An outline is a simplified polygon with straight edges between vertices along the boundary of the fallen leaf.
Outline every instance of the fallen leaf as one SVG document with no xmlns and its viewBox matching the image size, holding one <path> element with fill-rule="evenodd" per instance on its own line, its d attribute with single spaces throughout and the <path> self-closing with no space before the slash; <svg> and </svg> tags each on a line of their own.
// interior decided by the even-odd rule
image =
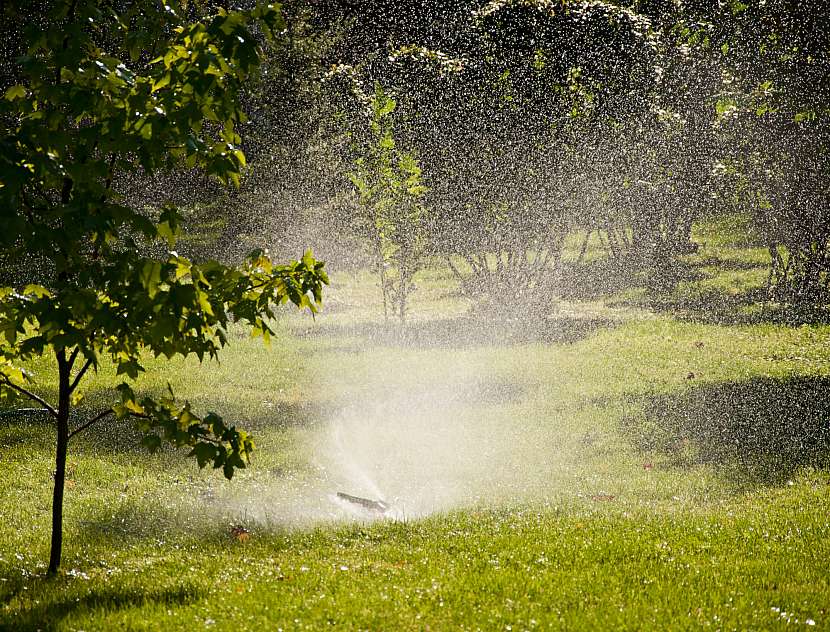
<svg viewBox="0 0 830 632">
<path fill-rule="evenodd" d="M 247 542 L 250 538 L 250 532 L 245 528 L 238 525 L 231 528 L 230 535 L 236 540 L 240 542 Z"/>
</svg>

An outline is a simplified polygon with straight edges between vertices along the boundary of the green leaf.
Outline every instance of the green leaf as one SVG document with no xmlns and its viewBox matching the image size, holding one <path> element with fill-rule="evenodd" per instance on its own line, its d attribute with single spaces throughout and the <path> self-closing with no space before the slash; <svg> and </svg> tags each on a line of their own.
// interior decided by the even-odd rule
<svg viewBox="0 0 830 632">
<path fill-rule="evenodd" d="M 50 297 L 52 296 L 51 292 L 43 286 L 35 284 L 30 284 L 24 287 L 23 294 L 26 295 L 34 295 L 39 298 Z"/>
<path fill-rule="evenodd" d="M 161 78 L 153 82 L 152 88 L 151 92 L 155 92 L 170 85 L 171 79 L 171 72 L 166 72 Z"/>
<path fill-rule="evenodd" d="M 168 245 L 171 249 L 174 247 L 179 234 L 178 227 L 172 224 L 168 221 L 161 221 L 157 226 L 158 235 L 167 240 Z"/>
<path fill-rule="evenodd" d="M 203 468 L 210 463 L 214 461 L 218 448 L 212 444 L 203 442 L 196 444 L 189 456 L 195 456 L 198 464 L 200 468 Z"/>
<path fill-rule="evenodd" d="M 316 262 L 314 258 L 312 250 L 308 248 L 304 253 L 301 261 L 308 270 L 312 270 L 315 269 Z"/>
<path fill-rule="evenodd" d="M 381 102 L 381 106 L 378 112 L 379 117 L 384 117 L 390 114 L 395 110 L 396 106 L 396 101 L 390 98 L 386 98 L 385 100 Z"/>
<path fill-rule="evenodd" d="M 728 98 L 723 99 L 719 99 L 716 103 L 716 114 L 720 117 L 736 109 L 737 105 L 734 99 Z"/>
<path fill-rule="evenodd" d="M 7 363 L 3 364 L 0 364 L 0 374 L 12 384 L 19 386 L 23 386 L 26 380 L 26 375 L 23 369 Z"/>
<path fill-rule="evenodd" d="M 730 5 L 731 10 L 734 16 L 744 12 L 749 8 L 748 4 L 744 3 L 739 0 L 731 0 Z"/>
<path fill-rule="evenodd" d="M 139 364 L 137 360 L 132 359 L 118 362 L 116 375 L 127 374 L 131 379 L 136 379 L 139 373 L 146 370 Z M 124 405 L 130 410 L 134 412 L 139 412 L 139 411 L 130 406 L 135 402 L 124 402 Z"/>
<path fill-rule="evenodd" d="M 147 291 L 149 297 L 154 298 L 158 292 L 158 287 L 161 281 L 161 273 L 162 267 L 160 262 L 156 261 L 146 261 L 142 267 L 140 274 L 140 279 L 142 284 Z"/>
<path fill-rule="evenodd" d="M 9 101 L 13 101 L 17 99 L 21 99 L 26 97 L 26 90 L 24 86 L 20 85 L 13 85 L 6 90 L 5 95 L 5 99 Z"/>
</svg>

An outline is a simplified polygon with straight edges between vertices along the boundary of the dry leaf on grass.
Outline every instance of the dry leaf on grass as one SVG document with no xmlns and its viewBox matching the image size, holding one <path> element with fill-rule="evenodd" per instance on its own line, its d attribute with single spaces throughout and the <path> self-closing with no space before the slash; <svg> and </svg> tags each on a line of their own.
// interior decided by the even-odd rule
<svg viewBox="0 0 830 632">
<path fill-rule="evenodd" d="M 245 528 L 238 525 L 234 526 L 230 529 L 230 534 L 236 541 L 243 542 L 247 542 L 250 538 L 250 532 Z"/>
</svg>

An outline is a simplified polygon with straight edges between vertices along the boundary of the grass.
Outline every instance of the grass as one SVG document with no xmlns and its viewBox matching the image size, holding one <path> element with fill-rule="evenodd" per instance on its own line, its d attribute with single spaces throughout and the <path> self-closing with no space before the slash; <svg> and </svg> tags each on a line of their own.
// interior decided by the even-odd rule
<svg viewBox="0 0 830 632">
<path fill-rule="evenodd" d="M 72 444 L 66 506 L 64 572 L 55 580 L 43 577 L 47 555 L 53 434 L 41 418 L 0 419 L 0 455 L 6 474 L 0 483 L 0 628 L 9 630 L 340 629 L 775 629 L 789 625 L 830 628 L 830 521 L 826 512 L 830 496 L 830 325 L 793 326 L 763 318 L 726 318 L 750 303 L 733 301 L 763 284 L 763 253 L 736 224 L 711 223 L 697 229 L 703 248 L 686 262 L 694 273 L 658 301 L 636 286 L 616 288 L 616 294 L 564 303 L 551 318 L 529 320 L 520 311 L 497 323 L 481 323 L 452 292 L 450 275 L 438 267 L 423 274 L 406 336 L 394 336 L 379 323 L 375 281 L 365 273 L 340 275 L 330 293 L 331 312 L 316 321 L 285 317 L 270 348 L 238 334 L 220 364 L 153 363 L 140 388 L 163 390 L 169 381 L 177 394 L 233 417 L 255 432 L 259 449 L 253 465 L 228 484 L 169 449 L 149 458 L 138 447 L 131 427 L 111 421 Z M 369 496 L 378 489 L 402 508 L 396 521 L 351 517 L 329 497 L 339 489 Z M 101 405 L 116 377 L 103 370 L 88 386 L 88 410 Z M 714 299 L 724 318 L 696 317 Z M 47 392 L 49 365 L 35 365 Z M 242 525 L 249 532 L 235 538 L 230 527 Z"/>
</svg>

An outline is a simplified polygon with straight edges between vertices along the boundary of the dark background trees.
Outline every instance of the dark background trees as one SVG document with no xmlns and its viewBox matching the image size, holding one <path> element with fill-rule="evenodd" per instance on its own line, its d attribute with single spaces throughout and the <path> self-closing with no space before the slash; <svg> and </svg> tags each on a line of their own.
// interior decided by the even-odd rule
<svg viewBox="0 0 830 632">
<path fill-rule="evenodd" d="M 684 256 L 696 249 L 691 230 L 697 219 L 735 209 L 751 214 L 771 256 L 769 299 L 786 306 L 826 306 L 828 276 L 826 194 L 828 43 L 821 26 L 829 9 L 821 2 L 546 2 L 539 0 L 460 0 L 357 3 L 331 0 L 287 3 L 286 37 L 268 47 L 262 76 L 249 84 L 243 101 L 251 121 L 240 132 L 253 166 L 239 193 L 214 195 L 193 209 L 192 224 L 206 227 L 213 253 L 239 256 L 245 247 L 262 243 L 291 250 L 300 238 L 318 245 L 336 267 L 367 263 L 353 221 L 359 210 L 349 178 L 355 142 L 368 130 L 369 98 L 378 83 L 395 102 L 394 125 L 398 148 L 413 155 L 422 169 L 425 207 L 429 209 L 429 249 L 454 267 L 464 291 L 514 297 L 536 285 L 543 296 L 555 296 L 561 250 L 568 235 L 593 236 L 619 265 L 657 280 L 669 279 Z M 201 196 L 210 191 L 194 183 Z"/>
<path fill-rule="evenodd" d="M 508 273 L 510 259 L 524 266 L 534 253 L 555 251 L 562 235 L 579 228 L 598 231 L 611 256 L 649 267 L 654 278 L 667 275 L 679 257 L 695 250 L 690 231 L 695 220 L 737 206 L 751 213 L 771 255 L 769 298 L 793 309 L 828 305 L 827 137 L 829 72 L 826 4 L 813 2 L 637 3 L 631 9 L 616 3 L 504 2 L 467 4 L 464 20 L 441 21 L 431 30 L 397 12 L 400 22 L 383 30 L 389 37 L 364 37 L 377 48 L 361 50 L 360 60 L 348 59 L 364 77 L 388 85 L 401 103 L 398 114 L 404 142 L 422 157 L 429 202 L 435 208 L 434 241 L 436 252 L 461 255 L 482 278 L 473 284 L 506 296 L 504 283 L 493 282 L 502 273 L 517 286 L 518 269 Z M 555 282 L 555 264 L 543 276 Z"/>
</svg>

